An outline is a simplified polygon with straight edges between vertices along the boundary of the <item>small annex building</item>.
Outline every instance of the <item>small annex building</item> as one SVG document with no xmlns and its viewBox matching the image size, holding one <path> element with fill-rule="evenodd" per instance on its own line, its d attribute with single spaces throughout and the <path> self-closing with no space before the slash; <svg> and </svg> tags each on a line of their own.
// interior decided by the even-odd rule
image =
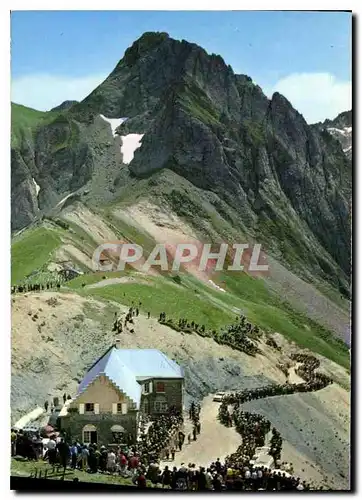
<svg viewBox="0 0 362 500">
<path fill-rule="evenodd" d="M 59 415 L 59 421 L 61 430 L 66 432 L 69 438 L 86 444 L 95 443 L 102 445 L 123 444 L 130 444 L 136 441 L 140 416 L 143 412 L 153 419 L 167 412 L 172 407 L 181 412 L 183 411 L 184 393 L 184 372 L 180 366 L 160 351 L 155 349 L 121 349 L 115 344 L 109 349 L 89 368 L 78 388 L 77 395 L 72 400 L 68 400 Z"/>
</svg>

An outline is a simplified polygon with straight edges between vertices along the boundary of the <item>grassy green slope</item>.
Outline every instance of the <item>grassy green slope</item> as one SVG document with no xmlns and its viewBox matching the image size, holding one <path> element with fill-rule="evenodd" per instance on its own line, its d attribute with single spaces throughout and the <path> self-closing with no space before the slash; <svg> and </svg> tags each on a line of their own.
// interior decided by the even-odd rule
<svg viewBox="0 0 362 500">
<path fill-rule="evenodd" d="M 41 473 L 43 477 L 47 471 L 47 478 L 49 479 L 60 480 L 62 473 L 53 472 L 52 466 L 49 466 L 48 462 L 38 461 L 37 462 L 31 461 L 19 461 L 11 458 L 11 474 L 15 476 L 29 477 L 32 473 L 34 475 L 36 470 L 38 475 Z M 67 469 L 64 480 L 74 481 L 72 480 L 77 477 L 80 482 L 94 482 L 123 485 L 132 486 L 133 484 L 131 480 L 126 478 L 98 473 L 92 474 L 78 470 L 71 470 Z"/>
<path fill-rule="evenodd" d="M 304 314 L 297 311 L 288 303 L 282 300 L 268 288 L 263 280 L 249 276 L 245 273 L 230 274 L 221 273 L 218 280 L 218 284 L 226 289 L 228 293 L 223 293 L 209 288 L 191 277 L 189 279 L 207 294 L 226 304 L 242 311 L 252 323 L 256 324 L 263 329 L 270 332 L 278 332 L 301 347 L 309 348 L 314 352 L 322 355 L 347 368 L 350 363 L 348 348 L 343 341 L 337 338 L 327 329 Z"/>
<path fill-rule="evenodd" d="M 35 129 L 41 124 L 43 124 L 55 118 L 60 113 L 54 112 L 43 112 L 14 103 L 11 103 L 11 143 L 12 147 L 16 147 L 20 145 L 23 135 L 27 136 L 32 134 Z"/>
<path fill-rule="evenodd" d="M 213 304 L 198 288 L 189 282 L 179 285 L 175 284 L 172 280 L 165 276 L 155 277 L 143 277 L 141 282 L 133 281 L 116 285 L 111 285 L 88 289 L 81 292 L 81 283 L 90 284 L 102 280 L 103 276 L 110 278 L 124 276 L 124 273 L 99 273 L 87 276 L 86 281 L 81 277 L 71 281 L 68 286 L 74 290 L 78 290 L 79 292 L 117 302 L 130 306 L 142 302 L 142 311 L 150 312 L 152 316 L 157 317 L 164 311 L 168 317 L 178 321 L 179 318 L 186 318 L 191 322 L 192 320 L 201 325 L 203 324 L 210 329 L 216 329 L 232 321 L 235 315 L 227 308 L 222 305 Z M 135 273 L 128 271 L 135 277 Z"/>
<path fill-rule="evenodd" d="M 306 316 L 296 311 L 287 303 L 282 302 L 276 295 L 268 289 L 263 281 L 243 273 L 233 276 L 221 275 L 219 284 L 228 290 L 225 294 L 211 288 L 190 275 L 181 275 L 181 285 L 177 285 L 167 276 L 147 277 L 147 282 L 131 282 L 88 289 L 81 291 L 82 282 L 89 284 L 101 281 L 103 276 L 110 278 L 124 276 L 124 273 L 96 273 L 86 277 L 86 282 L 82 276 L 69 283 L 70 288 L 85 294 L 125 304 L 130 306 L 134 303 L 142 302 L 142 310 L 157 318 L 162 311 L 177 322 L 180 317 L 204 325 L 208 330 L 218 329 L 234 321 L 237 311 L 242 311 L 250 321 L 268 332 L 278 332 L 301 347 L 308 348 L 317 353 L 322 355 L 344 367 L 349 368 L 349 355 L 348 348 L 328 330 Z"/>
<path fill-rule="evenodd" d="M 158 317 L 162 310 L 177 322 L 182 317 L 205 326 L 209 330 L 217 329 L 233 321 L 240 310 L 252 322 L 269 332 L 277 331 L 300 346 L 305 347 L 330 359 L 345 367 L 349 367 L 349 353 L 347 347 L 328 330 L 295 309 L 288 303 L 280 299 L 277 294 L 270 289 L 262 279 L 254 278 L 244 273 L 220 273 L 215 281 L 228 292 L 222 293 L 203 283 L 191 275 L 182 275 L 181 284 L 177 285 L 168 275 L 156 277 L 142 276 L 129 269 L 126 273 L 135 277 L 136 281 L 93 288 L 82 289 L 82 284 L 91 284 L 106 278 L 124 277 L 125 272 L 111 273 L 90 273 L 68 283 L 69 288 L 82 294 L 91 295 L 129 305 L 142 301 L 142 310 Z M 70 223 L 68 230 L 54 225 L 28 230 L 15 239 L 12 246 L 12 283 L 21 280 L 33 270 L 41 268 L 50 258 L 52 251 L 63 242 L 69 241 L 74 245 L 91 256 L 96 245 L 92 238 L 75 224 Z M 143 245 L 149 251 L 153 248 L 154 242 L 152 237 L 112 215 L 112 211 L 108 209 L 99 214 L 119 237 Z"/>
<path fill-rule="evenodd" d="M 14 284 L 21 281 L 29 274 L 36 269 L 40 268 L 48 261 L 52 251 L 59 246 L 60 242 L 59 234 L 55 231 L 41 227 L 27 231 L 13 242 L 11 250 L 11 282 Z"/>
</svg>

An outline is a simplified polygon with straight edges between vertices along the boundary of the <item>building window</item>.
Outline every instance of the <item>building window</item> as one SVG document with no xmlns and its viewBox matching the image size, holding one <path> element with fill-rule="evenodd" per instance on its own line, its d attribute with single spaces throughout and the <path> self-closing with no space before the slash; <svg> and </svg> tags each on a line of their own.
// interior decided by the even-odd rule
<svg viewBox="0 0 362 500">
<path fill-rule="evenodd" d="M 127 402 L 120 402 L 122 403 L 117 403 L 117 413 L 123 414 L 127 414 L 128 412 L 128 406 Z"/>
<path fill-rule="evenodd" d="M 92 443 L 91 438 L 91 431 L 84 431 L 83 434 L 83 441 L 85 444 L 89 444 Z"/>
<path fill-rule="evenodd" d="M 90 425 L 86 425 L 83 429 L 83 442 L 86 444 L 96 444 L 98 440 L 97 431 L 96 427 L 93 425 L 88 424 Z"/>
<path fill-rule="evenodd" d="M 92 412 L 93 414 L 94 410 L 94 403 L 86 403 L 85 406 L 85 412 Z"/>
<path fill-rule="evenodd" d="M 144 391 L 147 395 L 150 391 L 150 385 L 148 381 L 147 383 L 145 383 L 144 387 Z"/>
<path fill-rule="evenodd" d="M 148 413 L 149 415 L 149 403 L 148 399 L 145 399 L 143 402 L 143 413 L 147 415 Z"/>
<path fill-rule="evenodd" d="M 164 382 L 157 382 L 156 385 L 156 393 L 164 393 L 165 391 L 165 386 Z"/>
<path fill-rule="evenodd" d="M 154 403 L 154 411 L 157 413 L 166 413 L 168 408 L 166 398 L 161 396 L 156 399 Z"/>
</svg>

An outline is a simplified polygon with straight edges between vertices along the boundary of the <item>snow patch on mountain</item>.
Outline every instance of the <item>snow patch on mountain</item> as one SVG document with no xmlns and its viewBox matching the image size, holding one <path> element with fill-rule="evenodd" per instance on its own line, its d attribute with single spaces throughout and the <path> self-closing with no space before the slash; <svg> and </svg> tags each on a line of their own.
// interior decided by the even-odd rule
<svg viewBox="0 0 362 500">
<path fill-rule="evenodd" d="M 122 142 L 121 148 L 121 152 L 123 156 L 123 164 L 129 164 L 133 159 L 135 150 L 141 146 L 141 141 L 144 135 L 145 134 L 129 134 L 125 136 L 121 136 Z"/>
<path fill-rule="evenodd" d="M 127 118 L 108 118 L 101 114 L 100 113 L 100 117 L 105 121 L 109 123 L 111 127 L 113 136 L 115 137 L 116 135 L 116 130 L 123 122 L 127 120 Z"/>
<path fill-rule="evenodd" d="M 32 180 L 35 186 L 36 191 L 36 195 L 38 196 L 40 189 L 40 187 L 36 182 L 34 178 L 32 178 Z"/>
<path fill-rule="evenodd" d="M 135 150 L 141 146 L 141 141 L 144 135 L 145 134 L 129 134 L 121 137 L 121 152 L 123 156 L 123 164 L 129 164 L 133 159 Z M 113 137 L 116 137 L 116 130 L 123 122 L 127 120 L 127 117 L 121 118 L 108 118 L 101 114 L 100 113 L 100 117 L 105 121 L 110 124 L 112 131 Z"/>
<path fill-rule="evenodd" d="M 352 127 L 344 127 L 343 129 L 333 128 L 335 127 L 331 127 L 327 129 L 327 130 L 333 134 L 334 133 L 340 134 L 344 136 L 346 136 L 350 135 L 352 131 Z"/>
<path fill-rule="evenodd" d="M 338 139 L 342 146 L 344 153 L 349 157 L 351 157 L 352 151 L 352 127 L 334 128 L 336 127 L 329 127 L 328 126 L 327 131 L 337 139 Z"/>
</svg>

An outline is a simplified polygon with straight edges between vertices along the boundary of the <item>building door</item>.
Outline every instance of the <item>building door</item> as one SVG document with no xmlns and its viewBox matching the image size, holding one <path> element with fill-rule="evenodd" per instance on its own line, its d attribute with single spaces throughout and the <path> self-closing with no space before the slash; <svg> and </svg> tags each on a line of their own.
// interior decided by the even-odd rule
<svg viewBox="0 0 362 500">
<path fill-rule="evenodd" d="M 97 431 L 91 431 L 90 433 L 91 443 L 93 444 L 97 444 L 98 440 L 97 435 Z"/>
</svg>

